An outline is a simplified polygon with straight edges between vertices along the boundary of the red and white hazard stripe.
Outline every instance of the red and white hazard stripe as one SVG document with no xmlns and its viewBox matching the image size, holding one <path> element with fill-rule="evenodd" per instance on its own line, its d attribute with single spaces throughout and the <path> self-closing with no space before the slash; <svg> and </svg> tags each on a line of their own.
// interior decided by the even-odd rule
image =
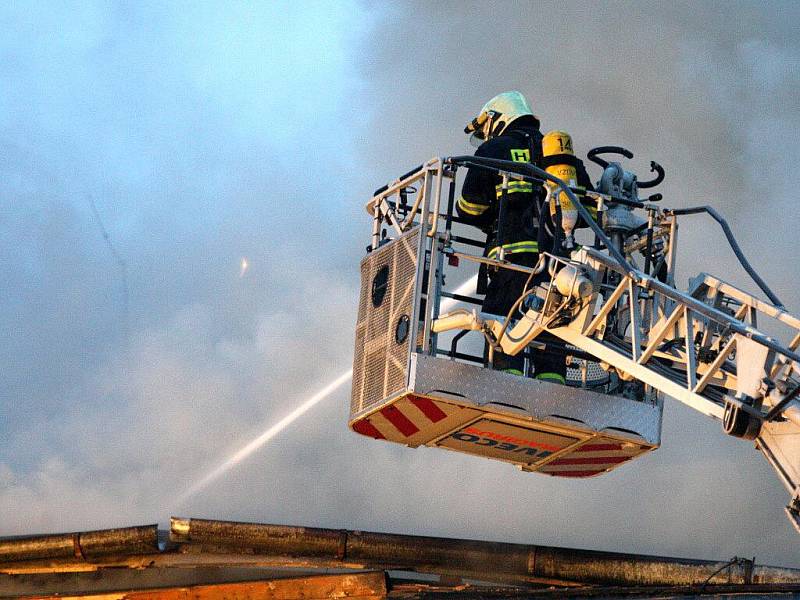
<svg viewBox="0 0 800 600">
<path fill-rule="evenodd" d="M 644 451 L 645 449 L 635 444 L 626 444 L 606 439 L 594 439 L 571 452 L 549 462 L 541 467 L 539 471 L 550 475 L 564 477 L 590 477 L 607 471 L 633 458 Z"/>
<path fill-rule="evenodd" d="M 377 439 L 385 439 L 396 440 L 400 438 L 410 438 L 422 430 L 445 419 L 460 407 L 438 402 L 426 398 L 409 395 L 383 408 L 369 416 L 354 423 L 353 430 L 364 435 Z"/>
</svg>

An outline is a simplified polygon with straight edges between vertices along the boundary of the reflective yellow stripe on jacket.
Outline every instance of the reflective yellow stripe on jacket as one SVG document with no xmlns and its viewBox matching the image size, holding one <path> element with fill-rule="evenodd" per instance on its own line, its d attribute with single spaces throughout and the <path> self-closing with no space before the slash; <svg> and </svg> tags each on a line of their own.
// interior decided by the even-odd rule
<svg viewBox="0 0 800 600">
<path fill-rule="evenodd" d="M 484 213 L 490 206 L 478 203 L 473 203 L 466 200 L 461 196 L 458 201 L 458 205 L 459 209 L 466 213 L 470 215 L 478 216 Z"/>
<path fill-rule="evenodd" d="M 533 190 L 533 184 L 529 182 L 513 180 L 508 182 L 508 193 L 531 193 Z M 496 195 L 499 199 L 502 195 L 502 184 L 496 185 Z"/>
<path fill-rule="evenodd" d="M 519 242 L 506 244 L 502 246 L 506 253 L 521 253 L 526 252 L 531 253 L 535 253 L 539 252 L 538 242 L 534 241 L 523 241 Z M 490 250 L 487 256 L 491 259 L 496 259 L 500 249 L 500 245 Z"/>
</svg>

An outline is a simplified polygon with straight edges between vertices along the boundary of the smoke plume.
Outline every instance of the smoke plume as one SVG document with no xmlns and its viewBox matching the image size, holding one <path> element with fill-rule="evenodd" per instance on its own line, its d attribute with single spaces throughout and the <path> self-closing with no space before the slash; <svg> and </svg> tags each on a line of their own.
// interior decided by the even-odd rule
<svg viewBox="0 0 800 600">
<path fill-rule="evenodd" d="M 527 95 L 545 128 L 572 132 L 579 154 L 597 145 L 620 144 L 636 153 L 631 165 L 646 177 L 650 159 L 665 165 L 664 205 L 713 204 L 727 215 L 745 251 L 792 311 L 798 312 L 797 220 L 792 175 L 799 158 L 797 5 L 788 3 L 446 2 L 390 5 L 192 5 L 192 10 L 153 4 L 12 5 L 0 9 L 0 259 L 2 340 L 0 347 L 0 535 L 96 528 L 166 520 L 181 492 L 350 366 L 360 261 L 370 226 L 362 207 L 374 189 L 428 157 L 469 151 L 461 129 L 499 91 L 518 89 Z M 435 450 L 402 448 L 356 436 L 346 429 L 348 398 L 344 390 L 320 405 L 181 508 L 190 516 L 392 531 L 715 558 L 755 554 L 761 562 L 798 566 L 800 544 L 781 512 L 787 497 L 766 463 L 747 443 L 724 437 L 718 424 L 668 401 L 661 450 L 609 475 L 585 481 L 566 481 L 518 472 L 502 464 Z M 681 283 L 704 269 L 750 288 L 715 226 L 697 217 L 682 227 Z M 89 194 L 127 268 L 129 298 L 127 330 L 121 320 L 119 271 L 93 217 Z"/>
</svg>

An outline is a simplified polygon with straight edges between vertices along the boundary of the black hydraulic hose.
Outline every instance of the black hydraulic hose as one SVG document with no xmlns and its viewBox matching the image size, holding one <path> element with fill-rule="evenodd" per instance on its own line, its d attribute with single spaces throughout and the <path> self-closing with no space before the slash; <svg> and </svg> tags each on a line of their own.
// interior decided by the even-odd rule
<svg viewBox="0 0 800 600">
<path fill-rule="evenodd" d="M 455 179 L 451 179 L 449 185 L 448 196 L 448 200 L 446 222 L 446 230 L 448 233 L 452 230 L 453 215 L 455 196 Z"/>
<path fill-rule="evenodd" d="M 633 157 L 633 153 L 623 147 L 615 146 L 601 146 L 590 150 L 587 155 L 587 158 L 599 165 L 604 169 L 610 164 L 607 161 L 598 157 L 597 155 L 603 153 L 610 153 L 619 154 L 627 158 L 632 159 Z"/>
<path fill-rule="evenodd" d="M 643 189 L 657 186 L 664 180 L 665 176 L 665 172 L 662 166 L 654 161 L 651 161 L 651 172 L 656 172 L 656 177 L 651 180 L 647 181 L 638 181 L 638 188 Z"/>
<path fill-rule="evenodd" d="M 466 329 L 460 332 L 454 336 L 451 342 L 451 347 L 448 355 L 452 358 L 456 358 L 458 342 L 467 334 L 468 334 L 470 330 Z"/>
<path fill-rule="evenodd" d="M 726 220 L 711 206 L 701 206 L 679 209 L 672 209 L 668 211 L 675 215 L 689 215 L 700 214 L 704 212 L 710 215 L 721 227 L 729 244 L 740 263 L 745 270 L 759 287 L 776 307 L 780 309 L 785 309 L 784 305 L 752 267 L 744 255 L 733 234 Z"/>
<path fill-rule="evenodd" d="M 470 156 L 458 156 L 445 159 L 446 163 L 505 171 L 520 175 L 524 178 L 529 177 L 535 180 L 545 180 L 553 182 L 565 192 L 579 214 L 591 228 L 595 234 L 605 245 L 616 262 L 635 282 L 640 280 L 639 274 L 628 262 L 620 251 L 615 246 L 593 219 L 587 210 L 580 202 L 575 194 L 565 182 L 542 169 L 530 163 L 518 163 L 511 161 Z"/>
<path fill-rule="evenodd" d="M 653 239 L 653 227 L 648 225 L 646 238 L 646 242 L 645 263 L 644 270 L 645 274 L 650 275 L 650 267 L 652 259 Z"/>
<path fill-rule="evenodd" d="M 487 159 L 469 156 L 471 157 L 452 157 L 444 159 L 454 161 L 459 158 L 458 164 L 464 166 L 471 166 L 497 171 L 499 170 L 513 172 L 522 176 L 525 181 L 531 181 L 539 183 L 543 183 L 545 179 L 541 177 L 528 175 L 504 168 L 489 166 L 475 162 L 475 159 L 482 161 L 490 161 L 509 162 L 507 161 L 499 161 L 499 159 Z M 645 208 L 645 202 L 631 200 L 623 197 L 610 194 L 602 194 L 612 202 L 635 208 Z M 588 192 L 585 188 L 566 186 L 575 193 L 584 194 Z M 655 194 L 647 198 L 648 201 L 655 202 L 662 199 L 661 194 Z M 507 163 L 515 165 L 521 165 L 524 163 Z M 462 158 L 465 162 L 460 162 Z"/>
</svg>

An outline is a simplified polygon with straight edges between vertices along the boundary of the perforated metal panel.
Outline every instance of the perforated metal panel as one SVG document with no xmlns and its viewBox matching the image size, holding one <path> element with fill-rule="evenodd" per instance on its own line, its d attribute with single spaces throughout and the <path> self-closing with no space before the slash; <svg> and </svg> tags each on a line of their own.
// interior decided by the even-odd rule
<svg viewBox="0 0 800 600">
<path fill-rule="evenodd" d="M 406 387 L 409 356 L 409 342 L 411 335 L 411 321 L 419 237 L 419 230 L 415 228 L 368 255 L 361 263 L 361 291 L 355 343 L 351 405 L 351 416 L 377 404 Z"/>
<path fill-rule="evenodd" d="M 574 359 L 567 369 L 566 378 L 571 385 L 581 386 L 584 382 L 584 375 L 583 370 L 585 365 L 586 372 L 585 379 L 586 385 L 591 388 L 599 386 L 608 382 L 609 378 L 608 373 L 600 367 L 598 362 L 591 361 L 580 359 Z M 571 349 L 578 350 L 574 346 L 567 345 L 567 350 Z"/>
</svg>

